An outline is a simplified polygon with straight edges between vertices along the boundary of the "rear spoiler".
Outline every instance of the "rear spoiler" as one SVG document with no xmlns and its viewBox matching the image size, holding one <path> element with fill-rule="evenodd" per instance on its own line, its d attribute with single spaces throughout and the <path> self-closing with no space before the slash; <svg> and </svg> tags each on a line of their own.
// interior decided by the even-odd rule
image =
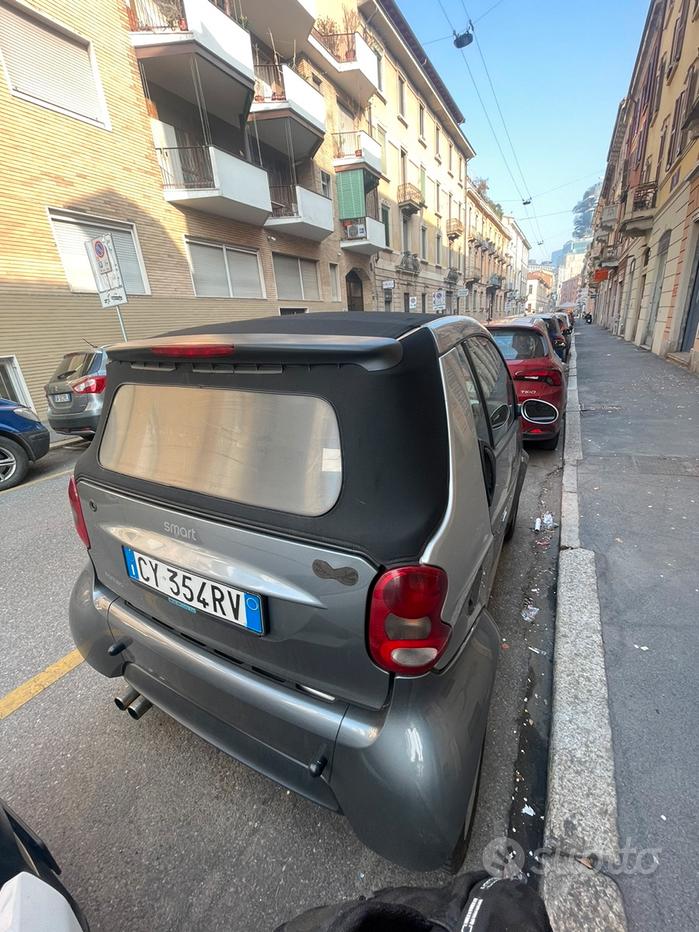
<svg viewBox="0 0 699 932">
<path fill-rule="evenodd" d="M 110 359 L 127 362 L 174 361 L 205 361 L 210 363 L 247 364 L 354 364 L 370 371 L 392 368 L 402 360 L 403 348 L 398 340 L 382 337 L 263 333 L 259 334 L 241 333 L 189 335 L 158 337 L 144 341 L 132 341 L 111 345 L 106 350 Z"/>
</svg>

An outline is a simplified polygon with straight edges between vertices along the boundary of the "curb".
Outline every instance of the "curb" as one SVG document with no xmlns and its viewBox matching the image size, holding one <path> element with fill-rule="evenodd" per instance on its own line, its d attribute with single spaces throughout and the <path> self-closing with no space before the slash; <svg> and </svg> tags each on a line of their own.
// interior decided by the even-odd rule
<svg viewBox="0 0 699 932">
<path fill-rule="evenodd" d="M 573 341 L 569 369 L 560 528 L 560 546 L 555 628 L 552 716 L 545 825 L 545 842 L 550 854 L 545 863 L 542 891 L 554 932 L 573 932 L 577 930 L 615 932 L 626 932 L 627 925 L 620 891 L 612 878 L 589 865 L 619 860 L 616 788 L 606 672 L 594 552 L 581 547 L 579 526 L 578 463 L 583 459 L 575 345 Z"/>
</svg>

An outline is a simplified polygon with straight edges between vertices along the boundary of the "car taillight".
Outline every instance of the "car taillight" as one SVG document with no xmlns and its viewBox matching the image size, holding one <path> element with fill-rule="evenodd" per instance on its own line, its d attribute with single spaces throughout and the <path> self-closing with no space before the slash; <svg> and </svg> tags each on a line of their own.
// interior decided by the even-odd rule
<svg viewBox="0 0 699 932">
<path fill-rule="evenodd" d="M 85 522 L 76 482 L 74 476 L 71 476 L 68 487 L 68 495 L 72 511 L 75 528 L 78 535 L 85 546 L 89 550 L 91 546 L 89 535 Z"/>
<path fill-rule="evenodd" d="M 234 352 L 235 348 L 233 345 L 209 344 L 179 345 L 170 344 L 172 345 L 152 346 L 150 351 L 155 355 L 166 357 L 185 358 L 203 358 L 229 356 Z"/>
<path fill-rule="evenodd" d="M 514 373 L 514 380 L 533 381 L 543 381 L 552 386 L 562 386 L 562 377 L 560 371 L 555 368 L 550 370 L 525 370 Z"/>
<path fill-rule="evenodd" d="M 77 394 L 100 394 L 105 390 L 106 384 L 106 376 L 100 375 L 85 378 L 71 385 L 72 391 Z"/>
<path fill-rule="evenodd" d="M 447 575 L 440 567 L 415 565 L 388 570 L 378 579 L 372 594 L 369 612 L 368 637 L 370 654 L 375 663 L 384 670 L 405 675 L 421 675 L 432 668 L 447 646 L 451 628 L 442 621 L 441 614 L 447 590 Z"/>
</svg>

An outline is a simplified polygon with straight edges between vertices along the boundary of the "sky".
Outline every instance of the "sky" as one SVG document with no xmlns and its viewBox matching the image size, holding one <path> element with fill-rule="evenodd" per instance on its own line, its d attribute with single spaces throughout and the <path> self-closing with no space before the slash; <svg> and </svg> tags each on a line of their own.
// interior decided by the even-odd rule
<svg viewBox="0 0 699 932">
<path fill-rule="evenodd" d="M 602 179 L 618 104 L 627 91 L 648 7 L 646 0 L 440 0 L 457 32 L 467 27 L 469 13 L 523 174 L 518 170 L 475 42 L 463 50 L 514 179 L 504 164 L 460 51 L 453 47 L 450 26 L 437 0 L 399 0 L 401 9 L 466 117 L 463 129 L 477 155 L 469 164 L 469 177 L 489 179 L 489 194 L 519 221 L 532 246 L 530 257 L 540 262 L 572 236 L 572 209 L 587 187 Z M 523 208 L 519 192 L 533 197 L 532 206 Z"/>
</svg>

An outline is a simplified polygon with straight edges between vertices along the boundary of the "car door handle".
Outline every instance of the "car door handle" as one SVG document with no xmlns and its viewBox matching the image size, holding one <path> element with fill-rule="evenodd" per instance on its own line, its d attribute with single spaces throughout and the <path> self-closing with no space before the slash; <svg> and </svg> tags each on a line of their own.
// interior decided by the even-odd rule
<svg viewBox="0 0 699 932">
<path fill-rule="evenodd" d="M 490 507 L 492 503 L 496 486 L 496 460 L 494 452 L 491 446 L 481 440 L 480 444 L 483 472 L 488 506 Z"/>
</svg>

